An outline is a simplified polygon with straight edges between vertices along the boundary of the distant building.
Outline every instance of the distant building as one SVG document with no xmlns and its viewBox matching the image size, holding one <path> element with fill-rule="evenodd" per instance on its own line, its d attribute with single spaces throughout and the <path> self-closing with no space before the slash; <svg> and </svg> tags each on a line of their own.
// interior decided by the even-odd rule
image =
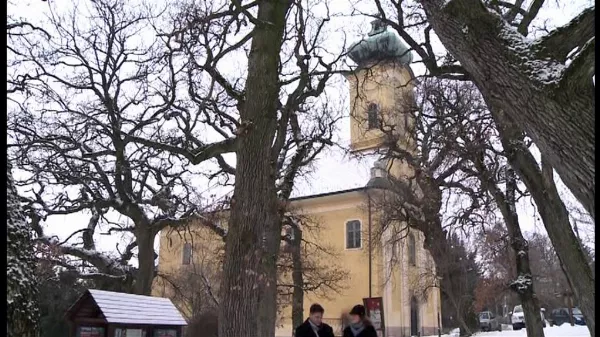
<svg viewBox="0 0 600 337">
<path fill-rule="evenodd" d="M 397 176 L 410 172 L 411 168 L 405 163 L 382 158 L 375 164 L 370 181 L 364 181 L 365 187 L 294 198 L 290 204 L 294 212 L 318 222 L 320 227 L 316 240 L 332 249 L 338 258 L 331 262 L 348 271 L 349 277 L 339 295 L 333 293 L 326 297 L 319 297 L 311 293 L 305 294 L 304 312 L 307 317 L 310 304 L 318 302 L 325 307 L 325 321 L 333 326 L 337 334 L 341 334 L 342 315 L 368 297 L 382 297 L 386 337 L 395 337 L 436 334 L 441 303 L 439 288 L 435 287 L 435 265 L 429 252 L 423 249 L 423 234 L 413 230 L 403 239 L 393 245 L 369 244 L 369 234 L 377 225 L 379 211 L 370 202 L 386 184 L 385 177 L 389 174 Z M 349 83 L 351 119 L 351 150 L 361 152 L 375 151 L 385 145 L 382 125 L 394 126 L 400 146 L 407 151 L 416 153 L 414 133 L 410 131 L 414 122 L 407 110 L 413 102 L 414 77 L 409 65 L 413 58 L 408 49 L 393 32 L 388 31 L 382 21 L 374 20 L 369 37 L 353 45 L 349 53 L 350 58 L 359 65 L 355 72 L 345 74 Z M 212 233 L 198 224 L 186 234 L 163 232 L 160 237 L 159 272 L 163 274 L 174 274 L 194 261 L 214 261 L 221 249 L 218 238 L 208 239 Z M 287 305 L 282 310 L 276 336 L 283 337 L 292 337 L 291 306 Z M 156 294 L 169 294 L 168 285 L 156 283 L 154 290 Z"/>
</svg>

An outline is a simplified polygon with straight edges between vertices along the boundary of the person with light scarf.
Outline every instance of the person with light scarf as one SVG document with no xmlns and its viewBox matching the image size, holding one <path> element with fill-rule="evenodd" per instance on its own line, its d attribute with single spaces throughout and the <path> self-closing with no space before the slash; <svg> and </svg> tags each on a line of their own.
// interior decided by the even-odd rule
<svg viewBox="0 0 600 337">
<path fill-rule="evenodd" d="M 374 327 L 366 316 L 366 311 L 364 305 L 355 305 L 349 313 L 350 317 L 350 324 L 344 329 L 343 333 L 343 337 L 378 337 L 376 331 Z"/>
</svg>

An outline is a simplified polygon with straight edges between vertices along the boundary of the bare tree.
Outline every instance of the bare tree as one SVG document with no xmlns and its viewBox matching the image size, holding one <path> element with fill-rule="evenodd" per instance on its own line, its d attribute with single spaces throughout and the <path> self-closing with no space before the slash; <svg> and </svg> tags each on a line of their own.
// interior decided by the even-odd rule
<svg viewBox="0 0 600 337">
<path fill-rule="evenodd" d="M 571 261 L 565 265 L 570 278 L 578 280 L 575 285 L 578 293 L 589 293 L 594 280 L 580 250 L 569 221 L 569 215 L 558 193 L 552 176 L 553 168 L 551 162 L 563 167 L 558 172 L 574 194 L 593 217 L 593 186 L 584 184 L 585 179 L 590 179 L 589 172 L 587 177 L 580 171 L 565 168 L 564 164 L 555 163 L 557 155 L 549 149 L 549 139 L 539 131 L 546 132 L 556 138 L 560 135 L 564 142 L 567 128 L 561 126 L 558 132 L 548 129 L 548 121 L 542 123 L 543 128 L 538 131 L 530 129 L 528 122 L 522 120 L 526 114 L 518 113 L 517 118 L 512 114 L 527 107 L 526 112 L 546 111 L 552 109 L 565 117 L 579 111 L 591 111 L 594 101 L 590 93 L 593 86 L 591 78 L 577 79 L 574 87 L 566 78 L 572 68 L 589 69 L 589 64 L 579 65 L 570 59 L 581 56 L 580 51 L 584 48 L 592 54 L 588 41 L 593 44 L 593 8 L 585 10 L 567 26 L 558 29 L 532 43 L 522 40 L 529 34 L 529 27 L 543 5 L 543 1 L 534 2 L 527 10 L 522 8 L 523 2 L 511 3 L 486 2 L 477 8 L 487 8 L 491 11 L 483 10 L 490 21 L 490 27 L 506 33 L 494 42 L 502 41 L 507 49 L 499 54 L 505 56 L 517 50 L 525 54 L 532 52 L 532 60 L 541 59 L 549 65 L 536 70 L 528 69 L 529 65 L 517 64 L 515 69 L 530 75 L 527 86 L 532 87 L 537 75 L 543 76 L 552 63 L 557 67 L 556 75 L 565 79 L 558 78 L 554 90 L 550 79 L 541 85 L 548 88 L 545 93 L 560 91 L 560 95 L 548 94 L 553 97 L 552 104 L 544 100 L 546 106 L 533 106 L 528 94 L 520 98 L 516 96 L 506 99 L 504 93 L 500 101 L 493 98 L 492 90 L 501 90 L 497 83 L 474 77 L 472 71 L 456 61 L 454 51 L 449 47 L 450 52 L 441 57 L 435 53 L 431 43 L 431 37 L 436 25 L 431 19 L 431 12 L 426 14 L 424 9 L 428 8 L 424 1 L 417 3 L 410 3 L 403 1 L 383 1 L 375 0 L 379 15 L 390 24 L 418 55 L 428 71 L 427 76 L 473 81 L 481 91 L 497 127 L 504 150 L 511 165 L 525 183 L 540 210 L 546 228 L 561 259 Z M 554 43 L 564 40 L 565 32 L 571 29 L 581 29 L 582 36 L 572 40 L 566 53 L 560 52 L 550 55 L 548 49 Z M 578 95 L 586 94 L 587 108 L 576 107 L 568 99 L 558 100 L 561 95 L 580 86 L 587 89 L 577 89 Z M 594 137 L 588 132 L 568 141 L 577 141 L 578 151 L 589 150 Z M 529 150 L 530 140 L 523 142 L 526 134 L 536 143 L 544 155 L 543 164 L 538 164 Z M 596 308 L 584 299 L 582 311 L 592 318 Z M 463 35 L 469 35 L 476 31 L 487 31 L 483 27 L 471 26 L 465 23 Z M 478 71 L 494 63 L 477 59 Z M 593 163 L 589 162 L 575 169 L 582 170 L 582 166 L 593 169 Z M 594 330 L 594 318 L 589 321 L 590 331 Z M 524 99 L 528 102 L 516 104 L 517 99 Z M 517 88 L 515 94 L 521 95 L 525 92 Z M 523 48 L 510 49 L 516 43 Z M 496 57 L 487 52 L 492 49 L 485 48 L 487 56 Z M 563 62 L 571 62 L 568 67 L 562 66 Z M 577 151 L 571 151 L 568 156 L 574 156 Z M 574 52 L 567 61 L 567 53 Z M 556 125 L 557 118 L 549 118 Z M 526 19 L 516 14 L 527 15 Z M 551 114 L 544 113 L 544 119 Z M 586 154 L 584 161 L 591 157 Z M 559 240 L 562 236 L 569 240 Z"/>
<path fill-rule="evenodd" d="M 510 234 L 511 247 L 515 251 L 516 279 L 511 281 L 511 288 L 517 292 L 527 314 L 529 334 L 539 336 L 543 334 L 537 301 L 534 294 L 527 252 L 527 241 L 523 238 L 514 206 L 518 191 L 511 179 L 499 178 L 506 161 L 502 151 L 498 147 L 497 134 L 493 120 L 473 85 L 468 83 L 445 83 L 437 81 L 424 96 L 431 99 L 430 109 L 420 110 L 415 123 L 418 129 L 419 121 L 431 116 L 434 122 L 428 125 L 427 129 L 415 132 L 417 148 L 405 148 L 392 131 L 387 133 L 387 144 L 388 158 L 395 158 L 409 164 L 402 176 L 390 175 L 392 193 L 384 195 L 383 218 L 384 230 L 392 229 L 392 233 L 399 233 L 403 231 L 392 227 L 405 224 L 423 232 L 425 236 L 425 247 L 430 250 L 444 278 L 453 278 L 452 272 L 444 273 L 443 256 L 450 254 L 442 219 L 439 215 L 442 204 L 442 186 L 454 187 L 471 201 L 469 207 L 460 207 L 458 213 L 449 224 L 459 225 L 464 229 L 478 225 L 483 225 L 499 211 L 502 216 Z M 438 147 L 429 146 L 424 140 L 432 136 L 437 136 Z M 498 185 L 506 183 L 514 188 L 503 192 Z M 436 157 L 430 157 L 429 148 Z"/>
<path fill-rule="evenodd" d="M 483 150 L 473 156 L 474 174 L 481 179 L 482 186 L 494 199 L 506 226 L 510 245 L 513 251 L 516 268 L 516 279 L 511 281 L 510 286 L 519 296 L 527 323 L 526 327 L 528 336 L 544 336 L 543 328 L 541 319 L 539 302 L 534 290 L 529 253 L 528 243 L 522 233 L 516 209 L 517 195 L 517 181 L 513 170 L 506 166 L 503 161 L 489 151 Z M 499 186 L 502 181 L 507 186 L 504 193 Z M 503 173 L 504 177 L 499 179 Z"/>
<path fill-rule="evenodd" d="M 322 224 L 308 216 L 295 214 L 291 210 L 285 217 L 281 238 L 281 253 L 278 258 L 278 274 L 277 285 L 278 297 L 277 308 L 279 314 L 287 307 L 292 307 L 292 322 L 295 327 L 303 322 L 303 299 L 306 294 L 313 294 L 322 298 L 330 298 L 340 291 L 348 277 L 348 272 L 334 262 L 336 255 L 332 248 L 317 241 Z M 171 228 L 167 235 L 170 243 L 173 236 L 179 236 L 184 243 L 192 245 L 191 264 L 182 266 L 181 269 L 159 273 L 157 289 L 162 290 L 162 294 L 173 299 L 190 320 L 202 325 L 200 321 L 208 319 L 218 321 L 215 315 L 221 303 L 220 290 L 222 283 L 222 270 L 217 268 L 225 257 L 223 244 L 230 239 L 226 236 L 220 236 L 225 242 L 215 241 L 214 231 L 205 231 L 202 227 L 191 226 L 185 227 Z M 206 218 L 213 218 L 207 214 Z"/>
<path fill-rule="evenodd" d="M 304 297 L 308 294 L 314 294 L 320 298 L 331 299 L 342 290 L 349 276 L 347 270 L 335 263 L 337 254 L 332 248 L 317 241 L 322 225 L 316 220 L 308 216 L 295 215 L 293 211 L 286 218 L 284 226 L 283 249 L 278 266 L 278 272 L 280 273 L 279 294 L 281 298 L 290 298 L 292 313 L 292 327 L 297 327 L 304 322 Z"/>
<path fill-rule="evenodd" d="M 530 252 L 530 259 L 532 262 L 532 268 L 533 278 L 536 289 L 536 293 L 540 301 L 541 306 L 547 308 L 554 308 L 562 306 L 564 303 L 557 294 L 561 294 L 567 289 L 571 288 L 565 274 L 563 265 L 561 264 L 549 238 L 545 235 L 541 233 L 531 233 L 528 237 Z"/>
<path fill-rule="evenodd" d="M 519 175 L 530 192 L 550 239 L 563 267 L 577 299 L 586 318 L 586 322 L 593 335 L 595 330 L 595 305 L 591 295 L 595 294 L 595 280 L 586 255 L 580 242 L 575 233 L 571 224 L 569 212 L 559 194 L 554 178 L 553 170 L 546 156 L 542 156 L 540 165 L 528 148 L 526 139 L 517 124 L 511 122 L 509 118 L 500 114 L 494 118 L 506 157 L 512 167 L 519 172 Z"/>
<path fill-rule="evenodd" d="M 438 288 L 441 294 L 441 320 L 449 324 L 442 324 L 446 329 L 461 328 L 465 334 L 470 334 L 472 330 L 477 329 L 475 302 L 476 298 L 475 290 L 480 278 L 480 272 L 476 261 L 477 251 L 470 251 L 467 246 L 467 242 L 459 237 L 457 232 L 448 233 L 446 240 L 449 244 L 448 254 L 444 256 L 442 267 L 445 275 L 451 275 L 453 277 L 441 278 L 434 263 L 427 263 L 424 267 L 420 267 L 419 271 L 411 285 L 414 292 L 423 299 L 427 299 L 430 289 Z"/>
<path fill-rule="evenodd" d="M 31 228 L 27 225 L 26 213 L 22 206 L 17 191 L 15 181 L 13 177 L 11 161 L 7 161 L 7 211 L 6 215 L 7 225 L 6 229 L 7 239 L 7 336 L 36 337 L 39 333 L 39 308 L 37 299 L 38 291 L 38 281 L 35 274 L 36 262 L 34 253 Z M 9 15 L 7 21 L 8 54 L 14 53 L 14 39 L 18 39 L 22 36 L 26 36 L 39 28 L 25 21 L 17 19 Z M 22 81 L 29 76 L 25 73 L 15 75 L 14 77 L 8 76 L 7 85 L 7 94 L 24 89 Z"/>
<path fill-rule="evenodd" d="M 155 268 L 154 240 L 157 233 L 168 226 L 175 226 L 187 223 L 198 216 L 202 201 L 190 186 L 194 172 L 186 168 L 187 160 L 135 142 L 142 135 L 167 135 L 180 126 L 166 123 L 163 116 L 179 111 L 178 106 L 185 98 L 175 98 L 180 86 L 180 67 L 174 60 L 170 46 L 154 35 L 149 43 L 138 39 L 139 31 L 151 29 L 156 16 L 151 10 L 127 5 L 121 0 L 94 0 L 88 8 L 75 7 L 62 11 L 53 12 L 44 28 L 51 33 L 51 38 L 29 36 L 21 39 L 21 43 L 16 47 L 21 65 L 34 69 L 35 76 L 26 79 L 26 94 L 11 96 L 14 108 L 9 118 L 10 158 L 24 174 L 16 183 L 30 190 L 24 197 L 40 241 L 48 245 L 58 245 L 63 253 L 84 261 L 95 270 L 80 277 L 95 277 L 116 282 L 129 282 L 133 276 L 136 293 L 150 294 Z M 61 242 L 44 234 L 41 224 L 50 215 L 89 214 L 89 223 L 69 237 L 80 237 L 80 242 Z M 135 238 L 123 247 L 116 247 L 121 256 L 115 258 L 97 251 L 94 235 L 102 229 L 109 233 L 131 233 Z M 137 255 L 139 267 L 133 271 L 128 264 L 133 255 Z"/>
<path fill-rule="evenodd" d="M 513 262 L 514 256 L 511 249 L 507 231 L 502 225 L 498 224 L 494 227 L 482 229 L 481 234 L 482 240 L 477 244 L 480 255 L 481 267 L 486 270 L 486 280 L 482 283 L 478 292 L 478 306 L 497 304 L 503 304 L 502 298 L 509 289 L 507 286 L 516 274 L 515 267 Z M 542 307 L 549 308 L 555 308 L 564 305 L 563 301 L 558 295 L 571 288 L 563 268 L 556 254 L 548 237 L 541 233 L 525 233 L 528 240 L 533 283 L 536 289 L 536 294 Z M 515 304 L 511 298 L 510 303 Z"/>
<path fill-rule="evenodd" d="M 179 134 L 186 142 L 172 144 L 164 139 L 133 138 L 135 142 L 187 157 L 194 165 L 210 157 L 216 160 L 222 173 L 236 176 L 230 209 L 222 279 L 219 330 L 219 336 L 272 336 L 274 332 L 277 309 L 277 267 L 282 221 L 295 178 L 306 169 L 325 146 L 332 144 L 333 126 L 339 115 L 326 101 L 319 103 L 315 98 L 322 94 L 335 71 L 334 65 L 341 56 L 329 53 L 321 44 L 325 25 L 330 19 L 328 9 L 321 17 L 312 11 L 312 2 L 276 1 L 267 2 L 197 3 L 183 4 L 173 18 L 173 29 L 162 34 L 176 43 L 186 62 L 190 99 L 205 117 L 204 123 L 222 139 L 218 143 L 201 141 L 185 132 Z M 247 70 L 232 75 L 222 68 L 235 57 L 247 59 Z M 226 163 L 224 153 L 235 153 L 235 165 Z"/>
<path fill-rule="evenodd" d="M 216 337 L 218 332 L 218 309 L 219 303 L 218 294 L 221 271 L 217 262 L 221 256 L 214 256 L 198 245 L 194 245 L 194 254 L 190 264 L 173 273 L 167 274 L 159 273 L 156 282 L 156 287 L 162 296 L 171 298 L 190 323 L 187 328 L 186 334 L 191 337 Z"/>
<path fill-rule="evenodd" d="M 476 290 L 476 304 L 477 310 L 496 305 L 500 300 L 504 305 L 504 299 L 507 298 L 507 305 L 515 304 L 518 300 L 509 287 L 510 282 L 516 278 L 516 267 L 514 261 L 514 254 L 509 243 L 507 231 L 503 223 L 499 222 L 495 222 L 490 225 L 478 229 L 477 234 L 478 239 L 475 242 L 479 257 L 479 263 L 483 273 Z"/>
<path fill-rule="evenodd" d="M 474 136 L 489 133 L 493 126 L 490 122 L 490 118 L 483 113 L 484 107 L 476 94 L 468 88 L 470 84 L 432 79 L 423 81 L 416 91 L 416 102 L 410 103 L 413 98 L 407 97 L 403 102 L 409 102 L 408 106 L 398 107 L 407 122 L 403 125 L 394 125 L 382 120 L 380 125 L 386 139 L 382 153 L 385 159 L 379 164 L 386 171 L 387 185 L 382 187 L 387 191 L 378 195 L 373 201 L 380 214 L 374 242 L 384 238 L 382 245 L 392 247 L 405 238 L 412 227 L 425 235 L 424 246 L 431 254 L 435 262 L 437 275 L 448 285 L 457 285 L 462 282 L 461 273 L 456 273 L 451 264 L 446 263 L 448 256 L 452 256 L 448 235 L 448 230 L 467 230 L 474 226 L 482 225 L 486 220 L 486 215 L 493 206 L 493 200 L 481 190 L 480 181 L 470 173 L 471 167 L 467 158 L 479 149 L 489 146 L 485 138 Z M 457 287 L 449 286 L 442 290 L 448 297 L 458 299 L 461 295 L 453 292 Z M 457 318 L 461 328 L 466 334 L 471 334 L 471 330 L 461 314 Z M 462 304 L 457 301 L 451 302 L 457 314 L 463 310 Z M 391 263 L 395 263 L 397 253 L 392 249 Z M 398 166 L 403 168 L 399 174 Z"/>
<path fill-rule="evenodd" d="M 522 1 L 510 2 L 467 0 L 444 1 L 440 0 L 424 0 L 414 4 L 399 0 L 382 1 L 374 0 L 379 12 L 397 31 L 419 56 L 431 75 L 471 80 L 476 84 L 495 118 L 514 121 L 531 137 L 551 166 L 555 168 L 565 183 L 590 214 L 594 217 L 595 188 L 592 182 L 595 168 L 593 161 L 594 145 L 594 85 L 592 81 L 595 39 L 594 28 L 594 7 L 587 8 L 566 25 L 535 38 L 531 37 L 532 23 L 544 5 L 543 0 L 526 3 Z M 436 34 L 449 52 L 439 63 L 430 42 L 431 32 Z M 416 28 L 421 28 L 424 36 L 421 40 L 411 33 Z M 565 146 L 572 150 L 564 151 Z"/>
</svg>

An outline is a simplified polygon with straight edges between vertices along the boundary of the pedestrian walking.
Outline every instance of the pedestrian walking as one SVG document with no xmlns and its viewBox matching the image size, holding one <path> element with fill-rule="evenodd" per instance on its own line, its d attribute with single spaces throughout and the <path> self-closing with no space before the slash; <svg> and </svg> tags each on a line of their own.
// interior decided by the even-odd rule
<svg viewBox="0 0 600 337">
<path fill-rule="evenodd" d="M 334 337 L 333 328 L 327 324 L 322 322 L 323 317 L 324 313 L 324 309 L 321 305 L 317 304 L 312 304 L 309 310 L 309 316 L 307 320 L 302 324 L 296 328 L 295 333 L 295 337 Z"/>
<path fill-rule="evenodd" d="M 366 316 L 366 311 L 364 305 L 355 305 L 349 313 L 350 317 L 350 325 L 345 328 L 343 332 L 343 337 L 377 337 L 377 333 L 374 327 L 370 321 Z"/>
</svg>

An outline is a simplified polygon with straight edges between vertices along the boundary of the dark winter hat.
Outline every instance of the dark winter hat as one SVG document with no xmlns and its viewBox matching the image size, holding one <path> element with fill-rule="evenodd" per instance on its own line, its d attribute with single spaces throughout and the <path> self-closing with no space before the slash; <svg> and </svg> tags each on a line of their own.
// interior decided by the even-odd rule
<svg viewBox="0 0 600 337">
<path fill-rule="evenodd" d="M 366 313 L 365 308 L 364 306 L 359 304 L 360 305 L 355 305 L 352 309 L 349 314 L 352 315 L 356 315 L 362 317 L 360 318 L 365 317 Z"/>
</svg>

